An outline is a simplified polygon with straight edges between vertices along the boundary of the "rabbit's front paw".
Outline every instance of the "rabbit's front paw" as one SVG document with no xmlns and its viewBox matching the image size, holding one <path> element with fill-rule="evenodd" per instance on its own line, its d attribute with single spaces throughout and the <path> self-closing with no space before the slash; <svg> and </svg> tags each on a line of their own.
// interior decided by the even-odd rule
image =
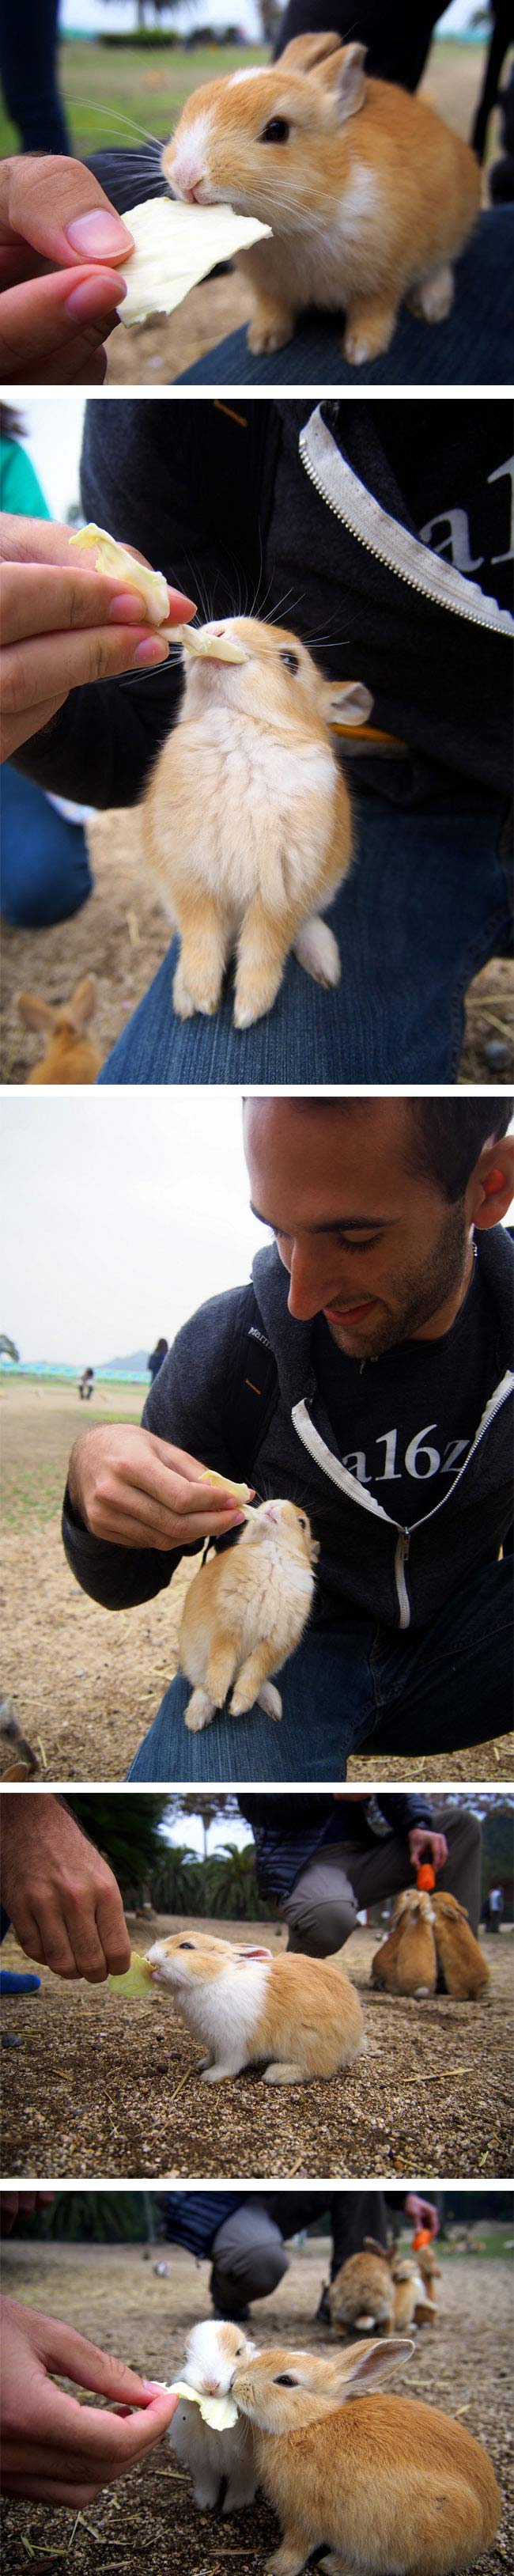
<svg viewBox="0 0 514 2576">
<path fill-rule="evenodd" d="M 282 1703 L 280 1694 L 272 1682 L 268 1681 L 263 1683 L 258 1695 L 258 1705 L 272 1719 L 279 1721 L 282 1716 Z"/>
<path fill-rule="evenodd" d="M 288 343 L 293 336 L 294 328 L 294 316 L 290 309 L 277 307 L 269 310 L 262 309 L 248 328 L 248 345 L 253 354 L 272 354 Z"/>
</svg>

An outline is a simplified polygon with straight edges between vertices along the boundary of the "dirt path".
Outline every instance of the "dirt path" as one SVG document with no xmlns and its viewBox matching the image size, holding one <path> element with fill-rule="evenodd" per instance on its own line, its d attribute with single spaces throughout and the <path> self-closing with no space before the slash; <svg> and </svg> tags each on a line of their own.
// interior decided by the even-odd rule
<svg viewBox="0 0 514 2576">
<path fill-rule="evenodd" d="M 80 975 L 93 971 L 97 981 L 97 1007 L 93 1034 L 104 1061 L 151 983 L 169 944 L 169 927 L 149 885 L 141 853 L 139 812 L 129 809 L 98 815 L 89 828 L 88 837 L 95 880 L 94 891 L 83 909 L 70 920 L 36 931 L 3 927 L 0 1022 L 0 1079 L 7 1084 L 23 1082 L 44 1051 L 39 1040 L 20 1027 L 17 1011 L 17 994 L 27 988 L 55 1004 L 67 999 Z M 468 990 L 466 1039 L 459 1079 L 497 1086 L 512 1081 L 514 1061 L 512 998 L 513 980 L 510 961 L 498 959 L 482 970 Z M 508 1048 L 508 1060 L 499 1070 L 489 1067 L 484 1049 L 490 1039 Z"/>
<path fill-rule="evenodd" d="M 102 2494 L 75 2527 L 75 2515 L 65 2509 L 7 2502 L 4 2507 L 3 2576 L 52 2575 L 63 2551 L 72 2576 L 97 2576 L 99 2567 L 115 2576 L 153 2576 L 157 2567 L 164 2576 L 260 2576 L 278 2532 L 272 2514 L 260 2499 L 248 2512 L 221 2523 L 219 2516 L 197 2517 L 187 2473 L 179 2473 L 168 2444 L 161 2445 L 143 2468 Z M 158 2257 L 171 2261 L 169 2278 L 158 2278 L 143 2248 L 24 2244 L 11 2240 L 4 2248 L 5 2287 L 14 2296 L 66 2319 L 152 2377 L 170 2380 L 180 2368 L 188 2326 L 209 2312 L 208 2264 L 196 2265 L 180 2248 L 158 2247 Z M 505 2576 L 513 2557 L 512 2452 L 507 2395 L 511 2357 L 510 2264 L 502 2258 L 444 2256 L 437 2325 L 419 2334 L 416 2351 L 404 2373 L 393 2378 L 390 2386 L 461 2416 L 468 2430 L 486 2443 L 502 2488 L 504 2508 L 498 2537 L 479 2562 L 480 2576 Z M 252 2330 L 261 2346 L 276 2339 L 326 2350 L 327 2335 L 313 2322 L 322 2284 L 328 2273 L 328 2241 L 309 2239 L 299 2252 L 292 2247 L 290 2266 L 272 2301 L 260 2302 L 252 2311 Z"/>
<path fill-rule="evenodd" d="M 511 1938 L 483 1942 L 493 1981 L 486 2005 L 461 2004 L 438 1996 L 415 2002 L 373 1994 L 368 1974 L 378 1935 L 358 1927 L 339 1961 L 363 1995 L 367 2047 L 352 2071 L 327 2082 L 273 2089 L 255 2071 L 214 2087 L 203 2085 L 196 2071 L 200 2052 L 161 1990 L 154 1990 L 147 2004 L 120 2002 L 107 1987 L 70 1986 L 43 1970 L 40 1995 L 2 1999 L 3 2027 L 21 2042 L 10 2058 L 1 2165 L 4 2175 L 94 2179 L 100 2174 L 128 2180 L 254 2177 L 275 2179 L 459 2174 L 501 2179 L 512 2170 Z M 140 1950 L 167 1930 L 192 1924 L 193 1917 L 151 1918 L 136 1938 Z M 243 1936 L 282 1949 L 286 1934 L 273 1921 L 268 1930 L 245 1925 Z M 11 1933 L 2 1953 L 7 1964 L 22 1961 Z M 243 1926 L 223 1924 L 223 1937 L 240 1939 Z"/>
</svg>

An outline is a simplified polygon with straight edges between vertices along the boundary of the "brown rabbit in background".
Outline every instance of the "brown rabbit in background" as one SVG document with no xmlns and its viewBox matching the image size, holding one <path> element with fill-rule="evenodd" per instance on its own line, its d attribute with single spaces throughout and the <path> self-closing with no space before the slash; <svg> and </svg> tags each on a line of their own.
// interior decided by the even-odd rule
<svg viewBox="0 0 514 2576">
<path fill-rule="evenodd" d="M 411 1996 L 434 1993 L 437 1981 L 437 1965 L 434 1935 L 433 1897 L 413 1887 L 404 1891 L 397 1897 L 393 1912 L 391 1933 L 374 1956 L 371 1969 L 372 1984 L 385 1986 L 390 1992 Z"/>
<path fill-rule="evenodd" d="M 236 953 L 234 1025 L 246 1029 L 273 1007 L 291 948 L 306 972 L 322 985 L 337 986 L 341 962 L 334 934 L 320 916 L 332 900 L 349 867 L 352 853 L 352 827 L 349 795 L 330 735 L 331 721 L 359 727 L 371 712 L 372 698 L 362 686 L 324 680 L 305 645 L 287 628 L 235 616 L 204 626 L 200 636 L 231 640 L 244 648 L 244 657 L 229 662 L 182 645 L 186 684 L 176 722 L 161 751 L 143 805 L 146 850 L 166 911 L 180 933 L 181 949 L 173 986 L 174 1011 L 183 1019 L 198 1011 L 211 1016 L 220 1006 L 225 968 Z"/>
<path fill-rule="evenodd" d="M 429 323 L 445 319 L 453 299 L 453 263 L 471 234 L 480 206 L 481 174 L 473 152 L 423 98 L 365 74 L 365 47 L 356 42 L 341 47 L 339 35 L 330 32 L 296 37 L 275 65 L 213 81 L 189 96 L 162 159 L 163 172 L 176 196 L 205 205 L 228 201 L 236 212 L 257 217 L 272 228 L 272 235 L 239 254 L 236 263 L 251 287 L 255 314 L 248 336 L 254 353 L 280 349 L 292 336 L 299 313 L 311 305 L 347 313 L 343 353 L 352 366 L 361 366 L 389 348 L 402 300 Z"/>
<path fill-rule="evenodd" d="M 85 1032 L 96 1006 L 96 985 L 93 975 L 87 975 L 79 980 L 68 1003 L 61 1007 L 53 1007 L 29 992 L 22 992 L 18 997 L 17 1009 L 25 1028 L 44 1032 L 48 1040 L 47 1052 L 40 1063 L 33 1067 L 27 1077 L 28 1084 L 90 1084 L 95 1082 L 103 1061 Z"/>
<path fill-rule="evenodd" d="M 394 2319 L 394 2293 L 387 2250 L 368 2238 L 364 2249 L 347 2259 L 330 2285 L 328 2294 L 331 2324 L 335 2328 L 387 2334 L 392 2330 Z"/>
<path fill-rule="evenodd" d="M 269 1677 L 284 1664 L 300 1641 L 309 1617 L 314 1593 L 314 1565 L 319 1551 L 306 1514 L 290 1501 L 278 1499 L 250 1510 L 235 1545 L 202 1565 L 185 1594 L 179 1637 L 179 1667 L 195 1686 L 185 1714 L 185 1725 L 193 1732 L 205 1728 L 230 1691 L 229 1712 L 236 1717 L 257 1703 L 273 1720 L 282 1715 L 281 1696 Z"/>
<path fill-rule="evenodd" d="M 236 2403 L 258 2434 L 259 2479 L 282 2524 L 283 2542 L 269 2564 L 268 2576 L 299 2576 L 312 2552 L 328 2542 L 328 2552 L 319 2565 L 333 2576 L 425 2576 L 455 2576 L 469 2568 L 494 2536 L 502 2504 L 489 2456 L 461 2424 L 424 2403 L 394 2395 L 367 2395 L 366 2391 L 397 2363 L 403 2364 L 414 2346 L 392 2337 L 381 2343 L 367 2342 L 327 2358 L 273 2347 L 233 2374 L 232 2391 Z"/>
<path fill-rule="evenodd" d="M 454 1998 L 475 2000 L 490 1986 L 490 1971 L 482 1955 L 479 1944 L 470 1929 L 466 1911 L 450 1893 L 442 1891 L 433 1893 L 431 1900 L 434 1911 L 434 1932 L 437 1956 L 447 1993 Z"/>
</svg>

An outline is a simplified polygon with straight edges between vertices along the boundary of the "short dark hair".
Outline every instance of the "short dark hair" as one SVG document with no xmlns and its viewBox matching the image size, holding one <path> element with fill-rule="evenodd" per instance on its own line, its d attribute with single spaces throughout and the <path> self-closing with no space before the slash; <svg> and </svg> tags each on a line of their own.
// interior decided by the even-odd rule
<svg viewBox="0 0 514 2576">
<path fill-rule="evenodd" d="M 408 1104 L 414 1136 L 413 1152 L 409 1159 L 413 1171 L 439 1188 L 448 1201 L 454 1203 L 463 1198 L 469 1179 L 487 1142 L 505 1137 L 514 1113 L 514 1099 L 490 1094 L 485 1097 L 470 1098 L 409 1100 Z"/>
</svg>

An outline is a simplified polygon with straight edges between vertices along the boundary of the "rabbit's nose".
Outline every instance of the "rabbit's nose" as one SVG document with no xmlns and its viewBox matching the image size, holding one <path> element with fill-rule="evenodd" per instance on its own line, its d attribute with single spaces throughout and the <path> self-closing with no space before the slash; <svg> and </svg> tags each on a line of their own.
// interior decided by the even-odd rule
<svg viewBox="0 0 514 2576">
<path fill-rule="evenodd" d="M 215 2396 L 219 2394 L 219 2380 L 215 2381 L 212 2378 L 210 2381 L 204 2380 L 203 2385 L 204 2394 L 211 2396 Z"/>
</svg>

